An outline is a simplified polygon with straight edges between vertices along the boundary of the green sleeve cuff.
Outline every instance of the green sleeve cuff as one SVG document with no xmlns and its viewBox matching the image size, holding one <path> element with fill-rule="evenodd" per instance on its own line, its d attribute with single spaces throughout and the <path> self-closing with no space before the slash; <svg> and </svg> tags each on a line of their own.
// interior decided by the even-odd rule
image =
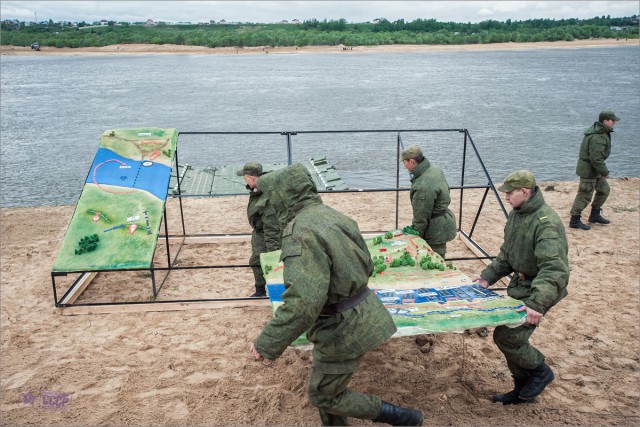
<svg viewBox="0 0 640 427">
<path fill-rule="evenodd" d="M 545 313 L 546 315 L 546 310 L 542 307 L 537 304 L 533 301 L 524 301 L 524 304 L 528 307 L 544 315 Z"/>
</svg>

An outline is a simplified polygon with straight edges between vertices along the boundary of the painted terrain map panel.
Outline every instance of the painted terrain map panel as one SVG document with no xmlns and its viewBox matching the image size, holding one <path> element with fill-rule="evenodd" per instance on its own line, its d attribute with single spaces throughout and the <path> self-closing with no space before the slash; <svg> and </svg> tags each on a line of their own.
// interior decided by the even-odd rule
<svg viewBox="0 0 640 427">
<path fill-rule="evenodd" d="M 450 262 L 445 264 L 441 257 L 431 249 L 425 241 L 417 236 L 405 234 L 398 229 L 385 234 L 365 240 L 374 262 L 375 272 L 369 280 L 368 286 L 381 300 L 393 318 L 398 330 L 394 336 L 463 331 L 472 328 L 523 323 L 526 314 L 515 311 L 522 306 L 522 302 L 481 287 L 473 282 Z M 285 290 L 283 279 L 284 264 L 279 261 L 280 251 L 261 254 L 261 263 L 267 283 L 267 289 L 274 313 L 283 302 L 282 295 Z M 308 343 L 303 335 L 293 345 Z"/>
<path fill-rule="evenodd" d="M 52 271 L 82 271 L 143 268 L 149 268 L 154 255 L 176 148 L 178 133 L 176 129 L 143 128 L 139 129 L 118 129 L 105 131 L 101 137 L 99 146 Z"/>
</svg>

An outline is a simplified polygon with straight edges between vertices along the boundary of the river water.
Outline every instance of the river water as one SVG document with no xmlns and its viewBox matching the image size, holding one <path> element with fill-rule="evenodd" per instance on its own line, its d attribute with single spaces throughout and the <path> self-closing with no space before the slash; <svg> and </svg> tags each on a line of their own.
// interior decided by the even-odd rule
<svg viewBox="0 0 640 427">
<path fill-rule="evenodd" d="M 265 132 L 284 131 L 468 129 L 492 180 L 501 181 L 509 171 L 528 168 L 541 180 L 575 180 L 575 163 L 584 128 L 594 123 L 600 110 L 612 109 L 623 119 L 615 125 L 612 154 L 607 163 L 613 177 L 640 176 L 639 115 L 639 47 L 511 51 L 403 53 L 347 53 L 264 55 L 165 55 L 35 57 L 5 56 L 1 57 L 1 207 L 72 204 L 77 201 L 95 155 L 101 133 L 108 129 L 149 127 L 176 128 L 181 132 Z M 292 137 L 292 161 L 326 156 L 350 187 L 382 188 L 395 185 L 397 132 L 299 134 Z M 178 141 L 179 161 L 197 166 L 235 164 L 256 160 L 266 163 L 287 163 L 286 138 L 278 134 L 210 135 L 181 135 Z M 451 186 L 460 184 L 464 136 L 455 132 L 405 132 L 400 135 L 404 145 L 419 143 L 431 161 L 444 167 Z M 487 184 L 470 146 L 467 151 L 465 184 Z M 406 172 L 401 168 L 402 186 L 408 183 Z"/>
</svg>

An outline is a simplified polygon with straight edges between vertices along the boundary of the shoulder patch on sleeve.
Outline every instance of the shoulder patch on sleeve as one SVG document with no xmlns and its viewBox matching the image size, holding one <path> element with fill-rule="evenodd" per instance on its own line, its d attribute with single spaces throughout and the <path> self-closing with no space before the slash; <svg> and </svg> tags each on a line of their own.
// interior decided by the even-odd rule
<svg viewBox="0 0 640 427">
<path fill-rule="evenodd" d="M 541 223 L 544 223 L 549 222 L 549 218 L 548 217 L 545 213 L 541 212 L 538 213 L 538 218 Z"/>
</svg>

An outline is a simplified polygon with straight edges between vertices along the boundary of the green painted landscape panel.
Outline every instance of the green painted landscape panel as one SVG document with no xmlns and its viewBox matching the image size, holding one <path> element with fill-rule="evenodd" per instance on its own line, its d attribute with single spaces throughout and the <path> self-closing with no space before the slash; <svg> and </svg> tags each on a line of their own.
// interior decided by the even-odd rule
<svg viewBox="0 0 640 427">
<path fill-rule="evenodd" d="M 476 285 L 452 263 L 444 261 L 422 238 L 394 230 L 365 240 L 374 262 L 375 270 L 368 283 L 369 288 L 379 297 L 393 318 L 398 330 L 394 336 L 400 336 L 446 332 L 459 332 L 472 328 L 502 325 L 517 325 L 523 323 L 526 314 L 515 311 L 522 306 L 522 302 Z M 267 289 L 274 313 L 283 302 L 282 295 L 285 291 L 283 276 L 284 266 L 280 259 L 280 251 L 261 254 L 261 263 L 267 282 Z M 309 343 L 303 335 L 293 345 Z"/>
<path fill-rule="evenodd" d="M 142 128 L 138 129 L 118 129 L 105 131 L 100 140 L 99 146 L 52 270 L 57 272 L 76 271 L 96 271 L 122 269 L 149 268 L 153 260 L 177 143 L 178 131 L 174 129 Z"/>
</svg>

